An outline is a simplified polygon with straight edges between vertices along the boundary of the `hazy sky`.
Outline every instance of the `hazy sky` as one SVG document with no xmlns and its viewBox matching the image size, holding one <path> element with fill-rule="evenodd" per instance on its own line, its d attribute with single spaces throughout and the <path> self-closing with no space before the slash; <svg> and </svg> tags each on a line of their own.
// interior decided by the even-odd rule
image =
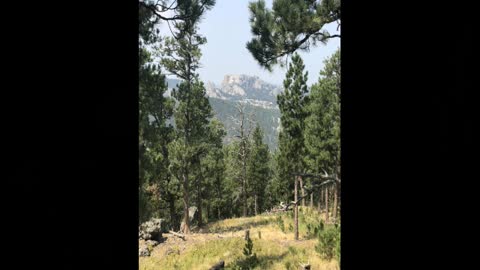
<svg viewBox="0 0 480 270">
<path fill-rule="evenodd" d="M 211 81 L 218 85 L 223 79 L 224 75 L 229 74 L 238 74 L 255 75 L 268 82 L 281 85 L 285 75 L 286 68 L 275 67 L 271 73 L 260 67 L 246 48 L 246 43 L 253 37 L 250 31 L 248 3 L 253 0 L 217 0 L 213 10 L 207 11 L 199 27 L 199 32 L 207 38 L 207 43 L 201 47 L 202 53 L 201 63 L 202 67 L 198 71 L 202 80 L 205 82 Z M 340 38 L 333 38 L 325 45 L 321 45 L 311 48 L 310 52 L 304 52 L 300 53 L 305 64 L 306 69 L 309 73 L 308 83 L 309 85 L 318 80 L 319 72 L 323 67 L 323 60 L 332 54 L 340 45 Z M 325 28 L 332 34 L 336 33 L 337 23 L 332 23 Z M 163 33 L 169 32 L 167 25 L 162 25 L 161 29 Z M 267 7 L 271 8 L 272 0 L 266 0 Z"/>
</svg>

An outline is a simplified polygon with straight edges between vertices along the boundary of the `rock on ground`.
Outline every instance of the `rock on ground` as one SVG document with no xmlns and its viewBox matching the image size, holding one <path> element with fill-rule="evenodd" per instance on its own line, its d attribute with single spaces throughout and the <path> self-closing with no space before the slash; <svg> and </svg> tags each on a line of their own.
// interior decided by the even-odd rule
<svg viewBox="0 0 480 270">
<path fill-rule="evenodd" d="M 145 240 L 151 240 L 160 241 L 162 237 L 162 233 L 163 229 L 162 227 L 163 219 L 152 219 L 140 225 L 139 232 L 139 238 Z"/>
<path fill-rule="evenodd" d="M 145 245 L 143 245 L 139 247 L 139 256 L 142 257 L 150 256 L 150 252 L 147 246 Z"/>
</svg>

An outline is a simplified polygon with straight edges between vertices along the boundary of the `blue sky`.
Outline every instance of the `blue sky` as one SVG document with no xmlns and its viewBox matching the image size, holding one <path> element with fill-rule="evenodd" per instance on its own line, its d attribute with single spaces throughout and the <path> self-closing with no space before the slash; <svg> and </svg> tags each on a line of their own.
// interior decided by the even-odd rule
<svg viewBox="0 0 480 270">
<path fill-rule="evenodd" d="M 253 37 L 250 31 L 248 3 L 253 0 L 217 0 L 213 10 L 207 11 L 199 27 L 199 33 L 207 38 L 207 43 L 201 49 L 203 54 L 201 60 L 202 67 L 198 70 L 201 79 L 205 82 L 211 81 L 218 85 L 223 79 L 224 75 L 229 74 L 238 74 L 255 75 L 268 82 L 281 85 L 286 72 L 286 68 L 275 67 L 271 73 L 260 67 L 246 48 L 246 43 Z M 308 85 L 318 81 L 319 72 L 323 67 L 323 60 L 332 54 L 340 45 L 340 39 L 334 38 L 325 45 L 321 45 L 311 48 L 310 52 L 300 53 L 305 63 L 306 69 L 309 73 Z M 326 28 L 331 34 L 336 33 L 336 22 L 326 26 Z M 163 33 L 169 32 L 168 28 L 165 23 L 161 28 Z M 267 6 L 271 8 L 272 0 L 266 0 Z"/>
</svg>

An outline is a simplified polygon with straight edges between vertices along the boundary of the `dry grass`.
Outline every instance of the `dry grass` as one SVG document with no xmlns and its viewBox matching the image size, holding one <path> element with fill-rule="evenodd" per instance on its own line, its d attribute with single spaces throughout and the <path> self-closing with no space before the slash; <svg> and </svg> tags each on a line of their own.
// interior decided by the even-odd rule
<svg viewBox="0 0 480 270">
<path fill-rule="evenodd" d="M 229 219 L 208 224 L 205 229 L 206 233 L 194 233 L 188 236 L 186 241 L 167 235 L 167 241 L 155 247 L 150 257 L 140 257 L 140 270 L 175 269 L 207 269 L 220 260 L 225 260 L 226 269 L 231 269 L 235 261 L 243 258 L 242 252 L 245 242 L 243 238 L 245 229 L 249 229 L 253 244 L 253 250 L 260 262 L 255 269 L 298 269 L 299 263 L 311 263 L 312 269 L 325 270 L 334 270 L 339 269 L 338 264 L 335 260 L 329 261 L 322 260 L 315 250 L 317 239 L 306 239 L 306 229 L 300 225 L 300 240 L 295 242 L 293 232 L 286 230 L 282 233 L 275 221 L 276 216 L 258 216 L 254 217 Z M 282 215 L 286 229 L 293 222 L 288 216 Z M 316 218 L 312 213 L 305 212 L 305 218 Z M 258 233 L 261 232 L 261 240 Z"/>
</svg>

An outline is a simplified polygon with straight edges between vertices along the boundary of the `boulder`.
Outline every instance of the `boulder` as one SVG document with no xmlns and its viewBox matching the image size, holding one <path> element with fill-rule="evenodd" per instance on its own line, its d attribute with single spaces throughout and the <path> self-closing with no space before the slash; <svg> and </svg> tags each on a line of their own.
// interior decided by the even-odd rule
<svg viewBox="0 0 480 270">
<path fill-rule="evenodd" d="M 139 247 L 139 256 L 141 257 L 145 257 L 150 256 L 150 251 L 146 245 L 143 245 Z"/>
<path fill-rule="evenodd" d="M 148 245 L 146 246 L 154 247 L 158 245 L 159 243 L 158 241 L 152 240 L 147 240 L 145 243 Z"/>
<path fill-rule="evenodd" d="M 163 227 L 162 228 L 163 219 L 152 219 L 140 225 L 139 232 L 139 238 L 145 240 L 150 240 L 159 241 L 162 239 L 162 235 Z"/>
</svg>

